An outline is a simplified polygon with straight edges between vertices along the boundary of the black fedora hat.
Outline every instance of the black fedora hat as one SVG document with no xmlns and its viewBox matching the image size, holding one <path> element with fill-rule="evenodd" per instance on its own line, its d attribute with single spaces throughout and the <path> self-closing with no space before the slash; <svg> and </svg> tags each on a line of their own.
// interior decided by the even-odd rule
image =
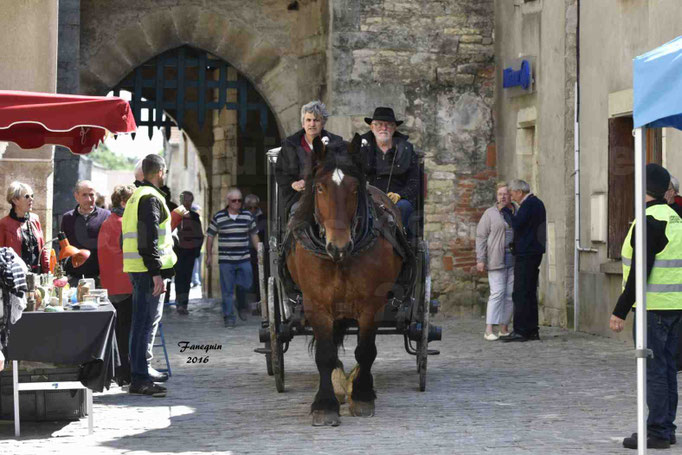
<svg viewBox="0 0 682 455">
<path fill-rule="evenodd" d="M 366 117 L 364 119 L 367 124 L 371 124 L 372 120 L 376 120 L 390 122 L 394 122 L 397 126 L 401 125 L 404 121 L 399 121 L 395 119 L 395 117 L 393 109 L 388 107 L 377 107 L 374 112 L 372 118 Z"/>
</svg>

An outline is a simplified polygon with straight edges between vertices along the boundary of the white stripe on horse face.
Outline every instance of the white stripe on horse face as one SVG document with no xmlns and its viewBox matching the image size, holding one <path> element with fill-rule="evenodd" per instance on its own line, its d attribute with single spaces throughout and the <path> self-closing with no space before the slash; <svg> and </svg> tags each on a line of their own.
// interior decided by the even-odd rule
<svg viewBox="0 0 682 455">
<path fill-rule="evenodd" d="M 343 171 L 338 168 L 336 168 L 333 173 L 332 178 L 332 179 L 336 184 L 340 186 L 344 178 L 344 174 Z"/>
</svg>

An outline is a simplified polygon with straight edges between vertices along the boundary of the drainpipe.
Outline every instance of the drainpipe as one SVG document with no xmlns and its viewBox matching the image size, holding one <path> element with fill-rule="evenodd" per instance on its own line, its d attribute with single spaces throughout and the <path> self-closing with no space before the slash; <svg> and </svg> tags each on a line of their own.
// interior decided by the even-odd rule
<svg viewBox="0 0 682 455">
<path fill-rule="evenodd" d="M 573 284 L 574 320 L 574 330 L 577 331 L 580 312 L 579 284 L 578 282 L 580 266 L 580 252 L 598 253 L 598 250 L 581 246 L 581 208 L 580 185 L 580 118 L 579 114 L 580 110 L 580 64 L 580 0 L 576 0 L 577 4 L 576 48 L 576 82 L 574 88 L 574 177 L 575 199 L 575 211 L 574 215 L 575 225 L 574 271 Z"/>
</svg>

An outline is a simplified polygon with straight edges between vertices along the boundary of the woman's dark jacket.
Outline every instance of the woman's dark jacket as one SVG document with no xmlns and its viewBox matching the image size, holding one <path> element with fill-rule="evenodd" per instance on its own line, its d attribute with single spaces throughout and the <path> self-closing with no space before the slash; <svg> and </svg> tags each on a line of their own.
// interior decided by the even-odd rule
<svg viewBox="0 0 682 455">
<path fill-rule="evenodd" d="M 287 215 L 291 207 L 298 199 L 300 194 L 291 187 L 292 183 L 299 180 L 304 179 L 310 168 L 310 157 L 301 144 L 302 139 L 305 133 L 304 129 L 302 129 L 284 140 L 276 164 L 276 179 L 279 189 L 279 195 L 281 203 L 281 207 Z M 325 130 L 322 130 L 321 137 L 329 136 L 330 142 L 342 141 L 342 137 L 332 134 Z"/>
<path fill-rule="evenodd" d="M 408 136 L 395 131 L 393 138 L 393 147 L 384 154 L 376 144 L 374 134 L 370 131 L 361 136 L 368 144 L 364 148 L 367 159 L 367 177 L 368 183 L 387 193 L 391 192 L 399 194 L 401 198 L 410 201 L 415 209 L 420 181 L 418 157 L 413 146 L 408 140 Z"/>
</svg>

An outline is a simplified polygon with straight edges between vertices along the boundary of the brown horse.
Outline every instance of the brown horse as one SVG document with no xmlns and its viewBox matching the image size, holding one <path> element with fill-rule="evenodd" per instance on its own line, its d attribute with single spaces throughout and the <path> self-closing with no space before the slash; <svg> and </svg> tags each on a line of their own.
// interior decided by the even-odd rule
<svg viewBox="0 0 682 455">
<path fill-rule="evenodd" d="M 358 327 L 358 343 L 354 354 L 358 364 L 353 373 L 350 409 L 352 416 L 373 416 L 375 394 L 371 369 L 377 354 L 375 342 L 377 313 L 386 305 L 388 293 L 392 288 L 401 270 L 402 260 L 387 240 L 380 236 L 366 248 L 358 252 L 353 251 L 356 241 L 358 218 L 363 216 L 362 208 L 370 204 L 363 166 L 364 159 L 361 153 L 360 138 L 357 134 L 352 142 L 325 145 L 317 138 L 313 144 L 311 175 L 307 179 L 301 206 L 291 220 L 291 229 L 314 229 L 325 243 L 326 254 L 312 251 L 297 239 L 286 261 L 291 276 L 302 291 L 305 317 L 314 332 L 315 358 L 320 377 L 319 388 L 311 407 L 314 425 L 339 425 L 339 403 L 332 384 L 332 373 L 340 364 L 337 351 L 349 320 L 356 320 Z"/>
</svg>

